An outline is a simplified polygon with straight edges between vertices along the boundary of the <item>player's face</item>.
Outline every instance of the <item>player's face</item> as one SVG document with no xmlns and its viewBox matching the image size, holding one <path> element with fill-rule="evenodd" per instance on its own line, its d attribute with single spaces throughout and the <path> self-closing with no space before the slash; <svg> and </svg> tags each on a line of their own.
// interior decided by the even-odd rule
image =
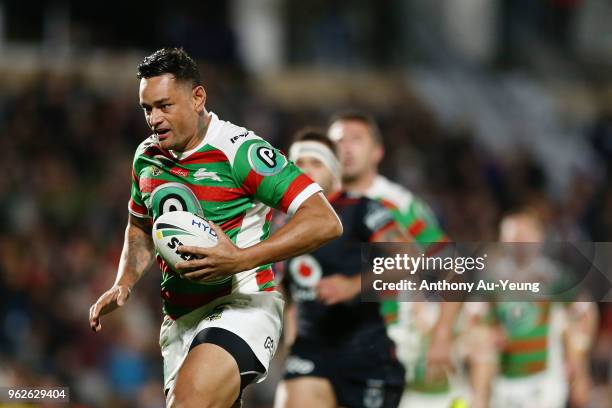
<svg viewBox="0 0 612 408">
<path fill-rule="evenodd" d="M 322 187 L 325 193 L 329 193 L 333 188 L 334 178 L 330 170 L 318 159 L 306 156 L 304 157 L 300 157 L 295 163 L 300 169 Z"/>
<path fill-rule="evenodd" d="M 370 172 L 375 171 L 383 155 L 382 148 L 374 139 L 368 126 L 360 121 L 352 120 L 342 120 L 332 124 L 329 131 L 330 136 L 337 144 L 339 160 L 342 166 L 342 179 L 349 182 L 360 179 Z"/>
<path fill-rule="evenodd" d="M 507 217 L 502 221 L 500 229 L 500 241 L 505 242 L 526 242 L 533 243 L 542 242 L 544 239 L 544 233 L 538 222 L 528 215 L 515 215 L 513 216 Z"/>
<path fill-rule="evenodd" d="M 139 92 L 140 104 L 143 109 L 147 123 L 157 136 L 161 147 L 168 150 L 184 151 L 196 147 L 198 140 L 198 133 L 199 119 L 202 114 L 204 107 L 205 94 L 202 87 L 191 87 L 191 85 L 181 81 L 177 81 L 172 74 L 164 74 L 159 76 L 141 79 Z"/>
<path fill-rule="evenodd" d="M 507 254 L 512 254 L 516 261 L 521 262 L 526 262 L 538 256 L 541 250 L 541 244 L 545 238 L 543 229 L 538 221 L 531 216 L 526 214 L 520 214 L 504 218 L 500 227 L 500 241 L 512 243 L 526 243 L 528 244 L 513 245 L 505 248 Z"/>
</svg>

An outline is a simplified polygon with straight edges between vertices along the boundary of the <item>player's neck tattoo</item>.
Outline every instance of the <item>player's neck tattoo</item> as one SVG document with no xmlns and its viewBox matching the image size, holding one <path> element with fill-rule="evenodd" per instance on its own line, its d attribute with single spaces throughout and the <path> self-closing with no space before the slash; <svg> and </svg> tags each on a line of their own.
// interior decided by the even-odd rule
<svg viewBox="0 0 612 408">
<path fill-rule="evenodd" d="M 199 146 L 206 136 L 209 126 L 212 120 L 212 115 L 209 113 L 205 111 L 205 117 L 201 125 L 203 127 L 199 127 L 197 132 L 196 135 L 196 142 L 194 143 L 194 147 L 195 147 Z M 182 153 L 186 151 L 190 151 L 192 149 L 185 149 Z"/>
</svg>

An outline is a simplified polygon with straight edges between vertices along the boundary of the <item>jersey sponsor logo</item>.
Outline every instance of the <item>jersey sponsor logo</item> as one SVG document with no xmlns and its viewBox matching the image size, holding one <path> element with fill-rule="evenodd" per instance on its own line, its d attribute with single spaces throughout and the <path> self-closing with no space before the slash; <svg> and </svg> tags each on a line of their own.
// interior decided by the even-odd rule
<svg viewBox="0 0 612 408">
<path fill-rule="evenodd" d="M 193 176 L 196 181 L 200 181 L 206 179 L 212 180 L 215 181 L 221 181 L 221 179 L 216 172 L 210 171 L 209 172 L 206 168 L 202 167 L 195 172 Z"/>
<path fill-rule="evenodd" d="M 182 177 L 188 177 L 189 173 L 188 170 L 178 167 L 174 167 L 170 169 L 170 173 Z"/>
<path fill-rule="evenodd" d="M 229 140 L 233 143 L 231 144 L 235 144 L 237 140 L 241 138 L 246 137 L 248 136 L 249 132 L 245 132 L 245 133 L 234 136 Z"/>
<path fill-rule="evenodd" d="M 301 374 L 304 375 L 313 372 L 315 366 L 312 361 L 295 356 L 289 356 L 286 361 L 286 371 L 289 373 Z"/>
<path fill-rule="evenodd" d="M 162 174 L 162 170 L 159 167 L 155 166 L 150 166 L 150 174 L 153 176 L 158 176 Z"/>
<path fill-rule="evenodd" d="M 270 176 L 278 174 L 287 164 L 287 159 L 281 152 L 264 142 L 258 142 L 260 143 L 255 143 L 250 146 L 247 153 L 250 166 L 258 174 L 265 176 Z"/>
<path fill-rule="evenodd" d="M 323 272 L 320 264 L 314 256 L 306 254 L 291 259 L 289 263 L 289 270 L 293 284 L 291 286 L 292 297 L 297 301 L 311 301 L 316 299 L 316 287 L 322 276 Z"/>
<path fill-rule="evenodd" d="M 159 186 L 151 193 L 150 202 L 150 207 L 152 211 L 154 221 L 160 215 L 170 211 L 187 211 L 200 216 L 204 216 L 202 207 L 199 201 L 191 189 L 183 184 L 174 182 L 169 182 Z"/>
</svg>

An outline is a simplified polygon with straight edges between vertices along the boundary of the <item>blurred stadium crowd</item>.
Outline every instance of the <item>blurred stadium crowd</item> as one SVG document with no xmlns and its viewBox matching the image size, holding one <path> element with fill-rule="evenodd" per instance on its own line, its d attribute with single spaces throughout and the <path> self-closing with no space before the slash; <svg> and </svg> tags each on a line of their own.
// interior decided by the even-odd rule
<svg viewBox="0 0 612 408">
<path fill-rule="evenodd" d="M 86 77 L 43 70 L 22 85 L 0 95 L 0 267 L 0 385 L 50 385 L 70 387 L 75 406 L 163 407 L 158 333 L 160 320 L 159 275 L 155 268 L 143 279 L 123 312 L 106 317 L 102 333 L 93 336 L 86 321 L 89 304 L 114 281 L 126 223 L 130 167 L 134 148 L 149 134 L 136 100 L 136 87 L 118 90 L 111 83 L 106 90 L 91 84 Z M 433 102 L 422 94 L 431 88 L 422 85 L 423 71 L 411 71 L 401 83 L 410 90 L 389 102 L 383 96 L 369 100 L 378 90 L 365 86 L 339 100 L 300 104 L 300 94 L 294 95 L 295 103 L 282 103 L 260 91 L 266 86 L 255 82 L 248 73 L 219 64 L 204 64 L 203 75 L 209 97 L 208 107 L 224 119 L 247 126 L 280 147 L 287 147 L 294 132 L 304 125 L 326 125 L 330 113 L 347 106 L 365 108 L 379 120 L 387 152 L 382 172 L 423 196 L 432 206 L 449 236 L 456 241 L 496 241 L 499 216 L 516 204 L 528 203 L 537 208 L 548 222 L 552 239 L 572 241 L 612 241 L 612 105 L 603 98 L 594 98 L 588 109 L 596 114 L 568 124 L 561 111 L 534 117 L 573 134 L 583 147 L 585 167 L 568 167 L 562 156 L 539 154 L 535 147 L 538 131 L 504 141 L 504 149 L 492 149 L 486 139 L 495 127 L 481 126 L 470 117 L 444 117 L 444 94 Z M 506 73 L 468 68 L 461 73 L 490 98 L 498 101 L 508 95 L 497 87 L 509 78 L 525 90 L 543 77 L 536 71 Z M 591 364 L 597 385 L 612 382 L 612 305 L 600 303 L 601 325 Z M 270 405 L 273 383 L 256 387 L 249 395 L 253 407 Z M 541 87 L 530 90 L 538 97 L 558 102 L 563 95 Z M 561 36 L 561 47 L 567 46 L 567 33 L 556 24 L 550 34 Z M 511 24 L 507 27 L 508 47 L 516 47 Z M 547 147 L 553 152 L 562 141 L 546 139 Z M 320 27 L 339 27 L 335 23 L 320 19 Z M 557 1 L 576 8 L 581 1 Z M 322 31 L 326 35 L 341 39 L 342 33 Z M 506 114 L 511 110 L 501 102 L 497 109 Z M 524 110 L 539 109 L 538 100 Z M 449 71 L 432 69 L 443 78 Z M 557 169 L 567 169 L 559 182 Z M 518 115 L 507 120 L 534 119 Z M 560 14 L 557 18 L 562 22 L 571 17 Z M 481 114 L 476 103 L 473 115 Z"/>
</svg>

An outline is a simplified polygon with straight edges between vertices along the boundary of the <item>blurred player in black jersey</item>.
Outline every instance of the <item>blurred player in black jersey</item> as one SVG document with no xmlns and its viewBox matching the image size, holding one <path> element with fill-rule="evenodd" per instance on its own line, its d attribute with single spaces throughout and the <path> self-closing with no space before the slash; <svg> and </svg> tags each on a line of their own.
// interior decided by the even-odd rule
<svg viewBox="0 0 612 408">
<path fill-rule="evenodd" d="M 392 214 L 378 202 L 356 194 L 342 191 L 340 180 L 340 167 L 333 144 L 323 132 L 311 129 L 301 132 L 291 147 L 289 155 L 291 160 L 322 187 L 328 199 L 343 223 L 344 232 L 341 237 L 310 254 L 296 257 L 288 260 L 283 283 L 288 299 L 295 307 L 294 314 L 297 333 L 286 362 L 284 378 L 277 390 L 275 407 L 279 408 L 318 407 L 396 407 L 399 403 L 404 385 L 405 371 L 396 358 L 394 345 L 387 335 L 379 304 L 361 302 L 359 296 L 361 285 L 361 244 L 365 242 L 408 242 L 394 220 Z M 287 322 L 288 329 L 293 325 Z"/>
</svg>

